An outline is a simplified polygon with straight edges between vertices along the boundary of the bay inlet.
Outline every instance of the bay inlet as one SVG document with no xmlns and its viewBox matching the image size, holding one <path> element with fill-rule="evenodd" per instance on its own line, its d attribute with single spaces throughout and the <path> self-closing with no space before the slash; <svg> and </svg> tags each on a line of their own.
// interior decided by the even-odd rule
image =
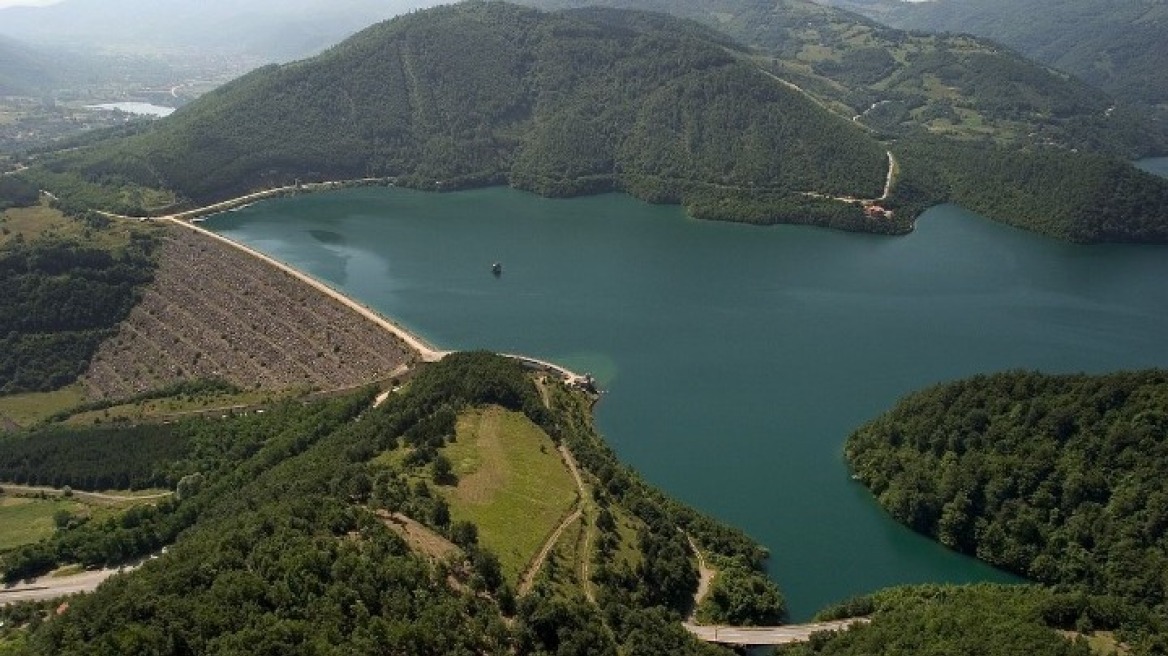
<svg viewBox="0 0 1168 656">
<path fill-rule="evenodd" d="M 849 476 L 840 454 L 847 434 L 913 389 L 961 376 L 1013 368 L 1093 372 L 1168 365 L 1168 247 L 1074 246 L 1006 227 L 953 206 L 936 207 L 922 216 L 913 235 L 889 238 L 786 226 L 764 228 L 690 220 L 677 207 L 649 205 L 618 194 L 552 201 L 502 187 L 446 194 L 393 189 L 359 189 L 267 201 L 210 219 L 203 225 L 319 278 L 445 349 L 484 349 L 532 355 L 595 374 L 608 394 L 596 410 L 600 429 L 622 458 L 671 494 L 749 532 L 772 550 L 771 573 L 789 599 L 793 620 L 804 620 L 825 604 L 890 585 L 931 581 L 1014 581 L 1013 577 L 941 547 L 893 522 Z M 492 262 L 503 263 L 502 276 L 491 275 Z"/>
</svg>

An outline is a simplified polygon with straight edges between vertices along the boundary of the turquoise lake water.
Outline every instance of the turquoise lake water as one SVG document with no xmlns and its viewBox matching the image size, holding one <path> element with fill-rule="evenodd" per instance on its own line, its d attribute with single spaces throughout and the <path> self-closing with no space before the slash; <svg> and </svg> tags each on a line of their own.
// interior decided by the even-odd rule
<svg viewBox="0 0 1168 656">
<path fill-rule="evenodd" d="M 794 620 L 805 619 L 827 603 L 896 583 L 1015 579 L 902 528 L 884 514 L 864 488 L 851 481 L 841 455 L 848 434 L 914 388 L 976 373 L 1023 367 L 1061 372 L 1168 366 L 1168 247 L 1074 246 L 1006 227 L 953 206 L 932 208 L 909 237 L 889 238 L 796 227 L 764 228 L 690 220 L 676 207 L 652 206 L 618 194 L 568 200 L 548 200 L 502 187 L 439 195 L 395 189 L 363 189 L 270 201 L 211 219 L 206 225 L 316 276 L 399 321 L 443 349 L 492 349 L 529 354 L 595 373 L 608 393 L 596 411 L 599 427 L 624 460 L 674 496 L 744 529 L 772 550 L 771 573 L 787 596 Z M 494 260 L 505 264 L 500 279 L 488 271 Z"/>
</svg>

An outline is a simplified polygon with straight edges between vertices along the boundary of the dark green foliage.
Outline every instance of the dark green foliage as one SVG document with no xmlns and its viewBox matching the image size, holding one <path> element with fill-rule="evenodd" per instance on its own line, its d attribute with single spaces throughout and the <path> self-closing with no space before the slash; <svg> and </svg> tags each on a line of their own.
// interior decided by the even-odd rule
<svg viewBox="0 0 1168 656">
<path fill-rule="evenodd" d="M 1162 243 L 1168 240 L 1168 181 L 1142 171 L 1127 163 L 1110 157 L 1045 148 L 1029 150 L 1008 149 L 984 143 L 951 141 L 934 138 L 917 138 L 898 142 L 896 152 L 905 165 L 891 205 L 910 211 L 942 201 L 953 202 L 1006 223 L 1062 239 L 1083 243 L 1118 242 Z"/>
<path fill-rule="evenodd" d="M 39 199 L 39 190 L 35 184 L 18 175 L 0 175 L 0 212 L 15 207 L 28 207 L 36 204 Z"/>
<path fill-rule="evenodd" d="M 606 631 L 602 618 L 594 608 L 582 600 L 568 600 L 549 598 L 538 595 L 522 599 L 519 608 L 520 625 L 519 642 L 521 652 L 526 654 L 565 656 L 617 656 L 616 644 Z"/>
<path fill-rule="evenodd" d="M 881 19 L 899 27 L 975 34 L 999 41 L 1037 60 L 1070 73 L 1127 100 L 1152 104 L 1168 104 L 1168 41 L 1164 37 L 1168 27 L 1168 6 L 1160 2 L 1088 0 L 946 0 L 919 4 L 896 2 L 894 10 L 881 14 Z"/>
<path fill-rule="evenodd" d="M 933 585 L 890 589 L 821 612 L 821 619 L 835 619 L 863 615 L 871 617 L 871 622 L 837 634 L 821 634 L 804 645 L 781 648 L 778 653 L 791 656 L 889 656 L 907 654 L 978 654 L 988 656 L 1040 655 L 1057 656 L 1089 656 L 1094 653 L 1086 642 L 1059 635 L 1055 630 L 1122 630 L 1122 635 L 1136 654 L 1162 653 L 1163 638 L 1152 634 L 1162 629 L 1146 613 L 1104 598 L 1058 593 L 1032 586 L 1009 587 L 986 585 L 955 587 Z M 1096 620 L 1092 629 L 1083 624 L 1092 619 Z"/>
<path fill-rule="evenodd" d="M 862 129 L 766 75 L 741 49 L 697 25 L 662 16 L 601 10 L 547 14 L 502 3 L 471 2 L 414 14 L 371 27 L 313 60 L 260 69 L 201 98 L 142 135 L 49 158 L 39 170 L 68 187 L 58 194 L 68 206 L 127 206 L 131 193 L 103 199 L 85 183 L 130 190 L 135 185 L 169 189 L 197 203 L 221 198 L 258 187 L 321 179 L 392 176 L 402 185 L 441 190 L 505 183 L 555 197 L 623 188 L 643 198 L 679 203 L 711 185 L 742 201 L 762 190 L 781 198 L 807 192 L 859 197 L 880 195 L 885 167 L 884 149 Z M 772 212 L 768 220 L 789 220 L 793 214 Z M 802 220 L 821 224 L 823 217 L 813 212 Z"/>
<path fill-rule="evenodd" d="M 911 232 L 916 210 L 899 212 L 893 218 L 869 218 L 861 206 L 807 196 L 780 196 L 760 191 L 749 198 L 715 189 L 699 189 L 687 195 L 685 207 L 692 216 L 701 219 L 731 221 L 764 225 L 777 224 L 816 225 L 846 231 L 894 235 Z"/>
<path fill-rule="evenodd" d="M 758 576 L 758 572 L 732 559 L 718 559 L 714 564 L 718 571 L 709 594 L 697 610 L 697 619 L 703 623 L 742 626 L 756 625 L 771 626 L 781 623 L 785 613 L 785 601 L 774 586 L 765 578 Z"/>
<path fill-rule="evenodd" d="M 410 384 L 376 410 L 369 410 L 373 392 L 306 405 L 287 403 L 265 414 L 181 424 L 174 428 L 190 442 L 186 457 L 170 462 L 170 472 L 184 477 L 179 497 L 111 519 L 62 529 L 52 539 L 8 554 L 4 562 L 10 579 L 43 571 L 64 560 L 89 565 L 117 562 L 171 544 L 167 553 L 130 575 L 113 579 L 92 595 L 72 601 L 67 613 L 30 629 L 26 652 L 34 654 L 436 654 L 717 654 L 725 651 L 699 644 L 662 608 L 611 607 L 626 632 L 614 630 L 605 614 L 585 601 L 535 593 L 516 604 L 495 557 L 477 544 L 474 526 L 443 519 L 441 499 L 421 480 L 411 484 L 391 466 L 369 462 L 377 453 L 402 447 L 410 434 L 418 450 L 445 436 L 452 410 L 499 402 L 554 427 L 558 422 L 543 406 L 524 368 L 514 361 L 483 353 L 453 355 L 420 371 Z M 459 540 L 465 560 L 434 565 L 412 552 L 366 506 L 395 506 Z M 502 617 L 515 613 L 517 623 L 509 629 Z"/>
<path fill-rule="evenodd" d="M 892 411 L 858 430 L 848 441 L 846 455 L 856 474 L 895 518 L 953 548 L 1044 583 L 1065 584 L 1162 608 L 1168 598 L 1168 498 L 1162 478 L 1168 467 L 1168 372 L 1147 371 L 1096 376 L 1053 376 L 1021 372 L 977 377 L 932 388 L 906 397 Z"/>
<path fill-rule="evenodd" d="M 152 241 L 135 239 L 128 247 L 112 252 L 69 241 L 43 240 L 27 243 L 15 241 L 0 249 L 0 287 L 5 291 L 0 297 L 0 393 L 50 390 L 72 382 L 84 369 L 100 343 L 129 312 L 137 301 L 139 288 L 152 279 L 154 263 L 151 257 Z"/>
<path fill-rule="evenodd" d="M 527 3 L 550 10 L 596 4 L 619 8 L 666 12 L 703 23 L 756 50 L 760 64 L 849 117 L 862 115 L 862 123 L 890 135 L 906 135 L 928 130 L 968 138 L 989 135 L 1000 141 L 1035 145 L 1050 142 L 1069 148 L 1087 148 L 1127 157 L 1152 154 L 1168 149 L 1168 125 L 1151 123 L 1146 112 L 1126 106 L 1114 107 L 1110 98 L 1080 81 L 1027 60 L 1015 52 L 988 41 L 956 34 L 933 35 L 890 28 L 858 15 L 808 0 L 523 0 Z M 1062 26 L 1028 19 L 1020 29 L 1061 30 Z M 893 2 L 911 7 L 956 6 L 960 1 L 918 4 Z M 1159 65 L 1164 58 L 1149 54 L 1144 58 Z M 1032 0 L 1024 4 L 1058 4 L 1045 0 Z M 1164 75 L 1158 70 L 1144 79 L 1160 79 Z M 1131 14 L 1136 3 L 1130 3 L 1123 13 Z M 1122 18 L 1113 23 L 1130 27 Z M 1082 0 L 1097 5 L 1100 0 Z M 1155 31 L 1151 24 L 1140 27 Z"/>
<path fill-rule="evenodd" d="M 76 430 L 64 428 L 54 428 L 28 434 L 17 434 L 0 437 L 0 480 L 21 484 L 57 487 L 68 486 L 82 490 L 130 490 L 154 487 L 172 487 L 178 482 L 162 465 L 185 456 L 188 438 L 170 426 L 140 426 L 136 427 L 115 427 L 96 430 Z"/>
</svg>

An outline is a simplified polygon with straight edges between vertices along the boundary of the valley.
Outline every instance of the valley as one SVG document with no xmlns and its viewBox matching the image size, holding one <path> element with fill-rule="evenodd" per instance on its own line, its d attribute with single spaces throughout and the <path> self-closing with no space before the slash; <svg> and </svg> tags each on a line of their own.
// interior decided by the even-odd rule
<svg viewBox="0 0 1168 656">
<path fill-rule="evenodd" d="M 1168 648 L 1163 497 L 1155 483 L 1163 442 L 1168 184 L 1162 159 L 1168 140 L 1151 107 L 1103 92 L 980 37 L 901 31 L 828 6 L 797 0 L 600 0 L 529 0 L 542 9 L 473 0 L 379 22 L 304 60 L 262 66 L 232 81 L 171 84 L 117 98 L 183 105 L 167 118 L 86 126 L 57 95 L 62 63 L 0 37 L 0 89 L 31 115 L 62 117 L 39 133 L 14 112 L 0 116 L 24 140 L 0 158 L 0 566 L 0 654 L 511 654 L 523 656 L 719 656 L 756 645 L 781 656 L 959 653 L 1152 656 Z M 344 23 L 323 16 L 281 45 L 290 53 Z M 205 56 L 274 49 L 260 34 Z M 253 18 L 210 2 L 242 30 Z M 165 33 L 167 13 L 139 15 Z M 61 17 L 95 0 L 64 0 Z M 273 10 L 270 24 L 304 25 Z M 366 0 L 345 0 L 357 22 Z M 846 0 L 861 12 L 880 3 Z"/>
</svg>

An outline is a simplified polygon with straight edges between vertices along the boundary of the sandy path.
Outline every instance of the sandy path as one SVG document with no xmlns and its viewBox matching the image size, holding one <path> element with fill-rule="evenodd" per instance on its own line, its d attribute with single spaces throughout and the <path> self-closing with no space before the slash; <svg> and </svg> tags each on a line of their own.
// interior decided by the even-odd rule
<svg viewBox="0 0 1168 656">
<path fill-rule="evenodd" d="M 562 521 L 549 537 L 531 564 L 521 575 L 518 588 L 518 596 L 525 596 L 531 592 L 535 581 L 547 558 L 555 547 L 566 529 L 584 516 L 582 506 L 587 501 L 583 481 L 573 456 L 566 446 L 560 445 L 559 450 L 576 483 L 578 491 L 578 507 Z M 583 585 L 586 597 L 595 604 L 594 594 L 591 589 L 587 564 L 590 539 L 590 529 L 586 528 L 585 552 L 583 558 L 585 565 L 582 570 L 585 578 Z"/>
<path fill-rule="evenodd" d="M 693 607 L 689 616 L 686 622 L 692 623 L 696 622 L 696 613 L 699 605 L 708 595 L 717 571 L 709 566 L 705 560 L 704 556 L 691 536 L 686 533 L 686 537 L 691 549 L 698 559 L 699 579 L 699 583 L 693 599 Z"/>
</svg>

